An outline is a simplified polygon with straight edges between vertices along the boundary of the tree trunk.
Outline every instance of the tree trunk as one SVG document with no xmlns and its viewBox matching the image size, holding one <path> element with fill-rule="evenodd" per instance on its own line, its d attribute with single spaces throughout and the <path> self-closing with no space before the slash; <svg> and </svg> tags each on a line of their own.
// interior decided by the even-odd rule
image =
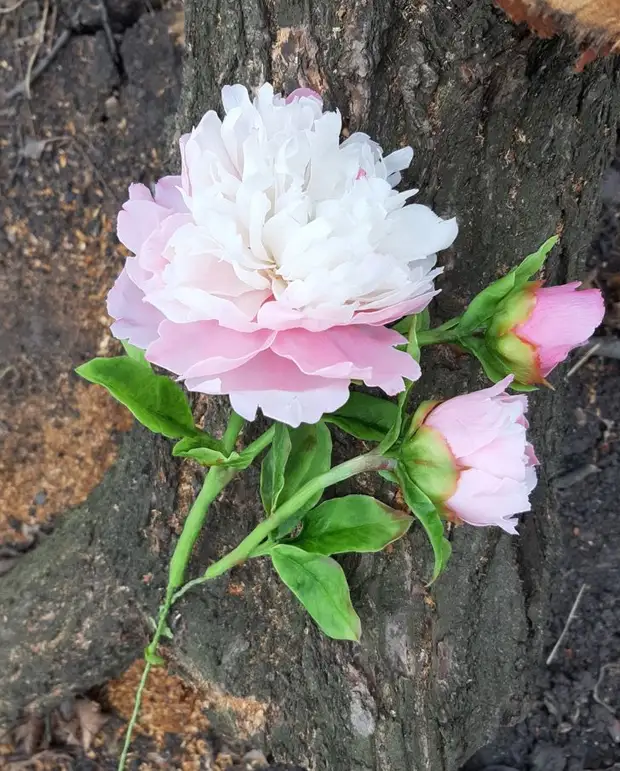
<svg viewBox="0 0 620 771">
<path fill-rule="evenodd" d="M 461 232 L 438 284 L 444 290 L 435 307 L 436 321 L 458 312 L 472 294 L 557 231 L 563 236 L 550 261 L 549 279 L 563 281 L 578 274 L 596 228 L 599 212 L 599 181 L 615 144 L 618 119 L 618 65 L 614 59 L 597 62 L 580 75 L 571 71 L 576 51 L 568 40 L 540 41 L 513 25 L 487 0 L 342 0 L 338 4 L 325 0 L 186 0 L 187 62 L 179 128 L 187 131 L 206 109 L 219 105 L 219 86 L 237 81 L 253 86 L 267 79 L 286 90 L 305 84 L 323 93 L 327 104 L 340 109 L 347 131 L 366 130 L 389 150 L 410 143 L 417 151 L 408 182 L 422 190 L 418 198 L 445 216 L 458 216 Z M 529 678 L 539 659 L 552 555 L 556 546 L 556 516 L 546 481 L 554 475 L 554 448 L 561 434 L 561 395 L 544 392 L 532 397 L 533 434 L 544 465 L 533 514 L 526 516 L 518 538 L 490 529 L 460 528 L 454 532 L 453 557 L 447 572 L 429 592 L 423 586 L 430 573 L 431 552 L 419 527 L 387 553 L 344 560 L 364 629 L 361 645 L 330 641 L 322 635 L 264 561 L 257 560 L 191 594 L 173 613 L 170 659 L 212 696 L 215 724 L 235 734 L 252 736 L 276 757 L 316 770 L 452 771 L 491 736 L 500 723 L 520 716 Z M 165 568 L 197 471 L 171 463 L 167 444 L 138 428 L 126 439 L 119 461 L 90 499 L 67 517 L 42 545 L 22 559 L 0 586 L 0 721 L 9 722 L 23 709 L 41 709 L 69 691 L 83 690 L 116 674 L 140 654 L 165 581 Z M 255 469 L 236 479 L 213 512 L 194 559 L 193 574 L 238 542 L 261 516 Z M 442 397 L 481 384 L 476 365 L 445 349 L 423 360 L 425 386 L 415 391 Z M 207 424 L 217 431 L 223 424 L 225 405 L 216 399 L 203 402 Z M 339 435 L 337 453 L 350 454 L 355 448 Z"/>
</svg>

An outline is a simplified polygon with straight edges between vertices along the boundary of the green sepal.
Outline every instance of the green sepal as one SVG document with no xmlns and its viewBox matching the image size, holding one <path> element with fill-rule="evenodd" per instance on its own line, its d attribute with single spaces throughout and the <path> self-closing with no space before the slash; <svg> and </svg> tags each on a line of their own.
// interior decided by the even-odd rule
<svg viewBox="0 0 620 771">
<path fill-rule="evenodd" d="M 351 552 L 377 552 L 404 535 L 410 527 L 412 519 L 406 512 L 389 507 L 370 496 L 360 495 L 350 495 L 326 501 L 310 511 L 303 520 L 303 528 L 300 535 L 289 543 L 310 552 L 328 555 Z"/>
<path fill-rule="evenodd" d="M 353 436 L 364 441 L 382 441 L 398 417 L 398 407 L 396 403 L 358 391 L 352 391 L 346 404 L 334 413 L 326 414 L 323 418 L 325 422 L 332 423 Z"/>
<path fill-rule="evenodd" d="M 503 361 L 488 345 L 484 338 L 470 337 L 460 341 L 460 345 L 466 349 L 476 357 L 480 362 L 485 373 L 490 380 L 494 382 L 498 382 L 507 376 L 512 373 L 506 362 Z"/>
<path fill-rule="evenodd" d="M 127 355 L 132 359 L 140 363 L 147 368 L 152 369 L 151 365 L 146 359 L 144 350 L 128 342 L 128 340 L 122 340 L 121 343 Z"/>
<path fill-rule="evenodd" d="M 421 426 L 428 415 L 440 402 L 436 400 L 426 400 L 421 402 L 411 418 L 405 432 L 405 438 L 413 435 Z"/>
<path fill-rule="evenodd" d="M 529 255 L 516 267 L 506 275 L 491 284 L 478 294 L 471 302 L 459 322 L 457 330 L 460 337 L 468 336 L 477 329 L 484 327 L 494 314 L 499 303 L 512 291 L 520 288 L 536 273 L 541 269 L 549 252 L 559 240 L 557 236 L 553 236 L 543 243 L 535 253 Z"/>
<path fill-rule="evenodd" d="M 150 650 L 150 646 L 147 646 L 144 650 L 144 658 L 147 663 L 155 667 L 164 666 L 166 662 L 164 658 Z"/>
<path fill-rule="evenodd" d="M 180 386 L 167 377 L 158 375 L 143 363 L 128 356 L 108 358 L 95 358 L 76 369 L 77 374 L 91 382 L 103 386 L 112 396 L 129 409 L 139 422 L 155 433 L 171 438 L 191 437 L 201 434 L 195 425 L 187 397 Z"/>
<path fill-rule="evenodd" d="M 486 334 L 487 337 L 500 337 L 508 333 L 521 323 L 525 322 L 530 315 L 536 303 L 535 290 L 540 286 L 540 282 L 528 282 L 524 286 L 509 293 L 498 305 L 492 318 Z"/>
<path fill-rule="evenodd" d="M 516 334 L 509 333 L 497 338 L 490 337 L 486 338 L 487 347 L 503 361 L 510 372 L 514 374 L 516 382 L 530 386 L 542 380 L 539 369 L 537 355 L 533 346 L 520 339 Z"/>
<path fill-rule="evenodd" d="M 410 478 L 406 468 L 399 464 L 397 472 L 402 493 L 407 504 L 415 517 L 420 521 L 428 536 L 434 555 L 434 565 L 432 577 L 429 585 L 433 583 L 445 569 L 451 554 L 451 545 L 444 534 L 444 525 L 438 510 L 430 499 Z"/>
<path fill-rule="evenodd" d="M 330 557 L 311 553 L 292 545 L 277 544 L 273 546 L 269 552 L 275 569 L 282 580 L 302 604 L 319 627 L 326 635 L 334 639 L 359 641 L 361 633 L 361 622 L 352 605 L 346 577 L 340 565 Z"/>
<path fill-rule="evenodd" d="M 455 492 L 458 480 L 459 473 L 455 458 L 445 439 L 437 430 L 427 426 L 421 426 L 413 437 L 402 443 L 400 451 L 399 463 L 404 467 L 409 478 L 418 487 L 433 501 L 445 501 Z"/>
</svg>

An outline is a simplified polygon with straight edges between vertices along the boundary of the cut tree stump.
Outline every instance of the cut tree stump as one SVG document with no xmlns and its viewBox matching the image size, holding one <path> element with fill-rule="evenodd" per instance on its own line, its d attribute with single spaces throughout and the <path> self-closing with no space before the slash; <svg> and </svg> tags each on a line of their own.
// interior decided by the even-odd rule
<svg viewBox="0 0 620 771">
<path fill-rule="evenodd" d="M 457 314 L 471 295 L 557 231 L 563 238 L 549 260 L 548 278 L 562 282 L 579 274 L 599 219 L 599 182 L 615 145 L 619 113 L 618 62 L 612 57 L 574 74 L 575 48 L 567 38 L 542 41 L 509 22 L 488 0 L 340 0 L 218 0 L 186 0 L 187 65 L 178 126 L 187 131 L 206 109 L 219 107 L 219 86 L 237 81 L 253 87 L 268 79 L 286 91 L 303 84 L 323 93 L 327 105 L 341 110 L 346 131 L 365 130 L 390 150 L 410 143 L 417 154 L 404 184 L 421 188 L 418 198 L 444 216 L 458 216 L 461 230 L 454 249 L 441 255 L 447 270 L 437 283 L 444 290 L 433 309 L 435 321 Z M 539 661 L 548 587 L 557 542 L 556 513 L 545 481 L 555 474 L 554 449 L 562 435 L 562 394 L 545 392 L 532 396 L 532 430 L 539 455 L 544 460 L 533 513 L 525 517 L 519 538 L 492 529 L 456 528 L 449 571 L 428 591 L 423 587 L 431 572 L 431 551 L 419 527 L 387 553 L 343 559 L 363 626 L 361 645 L 326 640 L 263 559 L 256 560 L 188 596 L 172 613 L 174 638 L 166 650 L 170 661 L 212 698 L 214 724 L 233 734 L 250 736 L 275 758 L 312 769 L 398 771 L 453 771 L 503 723 L 521 715 L 528 683 Z M 192 489 L 197 489 L 200 470 L 171 463 L 169 445 L 137 427 L 124 443 L 120 459 L 88 501 L 70 513 L 36 550 L 24 557 L 0 584 L 0 721 L 8 724 L 22 711 L 43 709 L 70 691 L 82 691 L 119 673 L 140 654 L 148 638 L 148 616 L 155 614 L 165 580 L 165 568 Z M 261 516 L 256 469 L 236 479 L 212 514 L 191 566 L 193 576 L 243 537 Z M 476 365 L 447 347 L 423 358 L 424 384 L 415 394 L 446 396 L 484 384 Z M 226 400 L 201 401 L 209 427 L 219 431 L 225 420 Z M 338 456 L 351 455 L 357 448 L 339 434 L 334 442 Z M 390 487 L 374 488 L 389 501 Z"/>
</svg>

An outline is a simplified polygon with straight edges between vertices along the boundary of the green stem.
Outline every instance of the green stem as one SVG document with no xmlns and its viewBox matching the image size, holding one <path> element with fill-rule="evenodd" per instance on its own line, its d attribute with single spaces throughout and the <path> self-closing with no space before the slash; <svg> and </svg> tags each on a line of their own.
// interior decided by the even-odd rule
<svg viewBox="0 0 620 771">
<path fill-rule="evenodd" d="M 224 451 L 229 454 L 234 450 L 237 439 L 245 423 L 244 419 L 234 411 L 232 411 L 226 428 L 222 440 Z"/>
<path fill-rule="evenodd" d="M 170 562 L 168 581 L 164 602 L 160 606 L 157 625 L 153 636 L 145 651 L 146 666 L 136 695 L 133 713 L 126 732 L 123 749 L 119 762 L 118 771 L 123 771 L 131 742 L 133 732 L 140 710 L 142 696 L 150 670 L 156 661 L 158 644 L 166 628 L 168 615 L 173 602 L 174 593 L 183 583 L 185 574 L 194 545 L 202 529 L 210 505 L 235 475 L 237 470 L 218 467 L 211 467 L 205 479 L 202 489 L 193 504 L 184 523 L 182 531 Z M 226 453 L 231 453 L 235 446 L 237 438 L 244 424 L 244 420 L 233 411 L 222 439 L 223 448 Z M 263 434 L 251 447 L 265 440 Z"/>
<path fill-rule="evenodd" d="M 172 597 L 173 604 L 192 588 L 219 576 L 233 567 L 246 561 L 262 543 L 269 534 L 298 511 L 301 506 L 318 492 L 328 487 L 365 471 L 393 469 L 396 462 L 372 452 L 347 461 L 314 478 L 305 484 L 297 493 L 275 510 L 271 516 L 257 525 L 255 529 L 234 549 L 209 567 L 202 576 L 187 583 Z"/>
<path fill-rule="evenodd" d="M 123 749 L 120 758 L 118 767 L 119 771 L 123 770 L 125 765 L 130 746 L 130 740 L 134 729 L 137 722 L 143 693 L 146 686 L 149 674 L 152 667 L 151 663 L 145 661 L 145 666 L 136 694 L 133 711 L 127 729 Z"/>
<path fill-rule="evenodd" d="M 254 458 L 264 449 L 270 445 L 273 440 L 275 432 L 275 423 L 266 431 L 246 448 L 242 451 L 242 455 L 247 454 Z"/>
<path fill-rule="evenodd" d="M 440 327 L 437 328 L 418 332 L 417 335 L 417 341 L 419 346 L 423 346 L 431 344 L 446 343 L 458 341 L 459 337 L 457 329 L 447 329 Z"/>
</svg>

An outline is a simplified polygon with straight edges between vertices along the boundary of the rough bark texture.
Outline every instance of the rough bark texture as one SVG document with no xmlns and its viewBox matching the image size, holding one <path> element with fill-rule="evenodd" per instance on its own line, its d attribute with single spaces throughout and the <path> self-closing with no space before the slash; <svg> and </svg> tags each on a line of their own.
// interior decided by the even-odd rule
<svg viewBox="0 0 620 771">
<path fill-rule="evenodd" d="M 420 198 L 444 215 L 458 215 L 462 227 L 456 248 L 448 256 L 435 318 L 446 318 L 463 307 L 466 298 L 553 233 L 561 230 L 563 240 L 550 261 L 549 276 L 560 281 L 576 274 L 589 246 L 599 215 L 599 181 L 615 141 L 618 118 L 618 67 L 612 59 L 597 63 L 580 76 L 571 71 L 576 52 L 566 40 L 540 41 L 512 26 L 487 0 L 418 1 L 236 0 L 186 0 L 188 64 L 179 127 L 186 131 L 207 108 L 219 104 L 218 88 L 229 81 L 256 84 L 267 78 L 288 90 L 300 83 L 324 92 L 327 103 L 340 109 L 348 131 L 366 130 L 389 148 L 411 142 L 417 152 L 408 182 L 421 188 Z M 213 696 L 213 717 L 225 730 L 254 736 L 277 758 L 315 769 L 371 769 L 452 771 L 493 733 L 499 723 L 519 716 L 529 676 L 538 660 L 550 568 L 556 541 L 554 507 L 545 483 L 554 474 L 553 451 L 561 421 L 561 399 L 546 392 L 532 398 L 534 437 L 545 464 L 533 514 L 526 518 L 519 539 L 492 530 L 456 529 L 449 571 L 429 593 L 423 587 L 430 570 L 430 552 L 418 528 L 387 554 L 344 560 L 365 633 L 360 646 L 325 640 L 264 561 L 253 562 L 190 596 L 173 614 L 172 660 Z M 67 691 L 87 688 L 122 670 L 138 653 L 146 639 L 145 617 L 155 610 L 180 511 L 186 504 L 187 479 L 168 461 L 166 444 L 137 429 L 126 441 L 120 460 L 99 489 L 0 584 L 0 720 L 8 722 L 22 709 L 39 709 Z M 260 517 L 255 470 L 236 480 L 214 511 L 195 557 L 194 572 L 237 542 Z M 446 395 L 479 384 L 476 366 L 444 349 L 427 361 L 425 393 Z M 223 424 L 223 404 L 207 403 L 207 422 L 216 429 Z M 354 449 L 341 437 L 336 439 L 338 455 Z"/>
</svg>

